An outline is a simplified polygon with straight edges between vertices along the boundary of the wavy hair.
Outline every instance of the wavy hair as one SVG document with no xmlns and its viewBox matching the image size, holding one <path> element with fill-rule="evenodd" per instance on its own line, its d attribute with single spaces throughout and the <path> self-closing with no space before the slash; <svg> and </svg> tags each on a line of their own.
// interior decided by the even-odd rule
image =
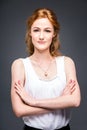
<svg viewBox="0 0 87 130">
<path fill-rule="evenodd" d="M 51 9 L 43 8 L 40 8 L 36 9 L 33 13 L 27 20 L 27 28 L 26 32 L 25 41 L 27 46 L 27 50 L 30 56 L 31 55 L 34 53 L 34 48 L 31 38 L 30 34 L 31 30 L 31 27 L 35 20 L 39 19 L 40 18 L 48 18 L 49 20 L 52 24 L 54 29 L 54 33 L 55 35 L 52 40 L 52 42 L 50 46 L 50 54 L 53 56 L 57 56 L 61 55 L 60 50 L 59 52 L 60 48 L 60 44 L 59 39 L 58 35 L 59 37 L 60 25 L 55 14 Z"/>
</svg>

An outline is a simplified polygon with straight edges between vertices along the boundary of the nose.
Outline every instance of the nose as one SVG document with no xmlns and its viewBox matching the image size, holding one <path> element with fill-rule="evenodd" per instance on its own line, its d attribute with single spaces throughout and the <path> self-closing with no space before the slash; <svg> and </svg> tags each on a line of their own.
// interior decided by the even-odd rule
<svg viewBox="0 0 87 130">
<path fill-rule="evenodd" d="M 44 33 L 42 32 L 40 32 L 39 39 L 42 40 L 44 39 Z"/>
</svg>

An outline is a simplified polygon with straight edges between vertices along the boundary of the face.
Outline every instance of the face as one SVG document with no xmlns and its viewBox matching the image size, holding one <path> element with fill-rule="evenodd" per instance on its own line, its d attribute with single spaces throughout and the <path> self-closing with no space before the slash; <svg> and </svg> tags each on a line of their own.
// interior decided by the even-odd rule
<svg viewBox="0 0 87 130">
<path fill-rule="evenodd" d="M 48 18 L 42 18 L 38 19 L 32 24 L 31 29 L 31 34 L 30 34 L 32 38 L 32 42 L 34 46 L 35 49 L 41 50 L 45 50 L 49 49 L 50 46 L 53 38 L 54 36 L 54 30 L 53 26 L 49 20 Z"/>
</svg>

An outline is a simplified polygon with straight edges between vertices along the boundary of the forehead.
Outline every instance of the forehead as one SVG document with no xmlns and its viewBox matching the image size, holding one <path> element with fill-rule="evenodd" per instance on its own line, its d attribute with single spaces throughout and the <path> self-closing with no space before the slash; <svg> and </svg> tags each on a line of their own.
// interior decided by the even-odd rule
<svg viewBox="0 0 87 130">
<path fill-rule="evenodd" d="M 35 20 L 33 24 L 32 23 L 32 27 L 42 27 L 47 28 L 48 27 L 53 28 L 53 26 L 51 22 L 50 22 L 48 18 L 41 18 L 36 20 Z"/>
</svg>

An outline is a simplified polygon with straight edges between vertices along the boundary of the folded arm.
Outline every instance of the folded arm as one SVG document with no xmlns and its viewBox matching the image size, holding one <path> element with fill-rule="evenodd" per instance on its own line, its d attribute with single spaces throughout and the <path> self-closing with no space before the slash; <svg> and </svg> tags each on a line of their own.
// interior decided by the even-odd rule
<svg viewBox="0 0 87 130">
<path fill-rule="evenodd" d="M 21 99 L 28 105 L 33 107 L 37 107 L 47 109 L 53 110 L 56 109 L 61 109 L 71 107 L 78 107 L 80 104 L 81 97 L 80 94 L 80 90 L 79 85 L 77 80 L 75 66 L 73 60 L 71 58 L 65 57 L 65 71 L 66 75 L 67 83 L 64 90 L 63 91 L 61 95 L 61 96 L 55 98 L 49 99 L 36 99 L 32 98 L 29 94 L 27 94 L 23 87 L 24 86 L 20 83 L 22 82 L 17 82 L 15 85 L 15 89 L 18 95 L 20 95 Z"/>
<path fill-rule="evenodd" d="M 11 84 L 11 97 L 12 107 L 14 112 L 17 117 L 32 115 L 43 114 L 50 112 L 50 110 L 44 108 L 34 107 L 26 104 L 21 98 L 16 91 L 15 87 L 19 80 L 20 80 L 22 86 L 24 86 L 25 78 L 24 67 L 22 62 L 19 58 L 18 60 L 15 60 L 12 65 L 11 70 L 11 81 L 12 79 Z"/>
</svg>

